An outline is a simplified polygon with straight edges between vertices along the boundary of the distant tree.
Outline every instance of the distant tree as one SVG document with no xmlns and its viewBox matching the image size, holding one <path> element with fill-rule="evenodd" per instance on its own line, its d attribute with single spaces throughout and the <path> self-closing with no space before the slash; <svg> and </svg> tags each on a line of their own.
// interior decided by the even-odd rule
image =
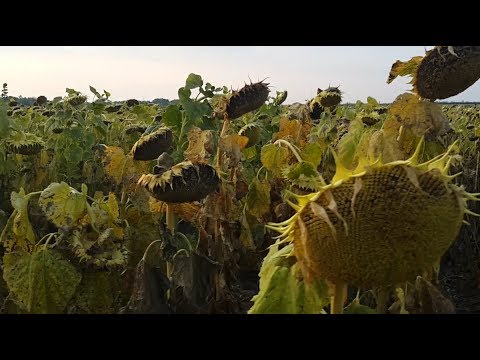
<svg viewBox="0 0 480 360">
<path fill-rule="evenodd" d="M 3 83 L 3 87 L 1 95 L 1 97 L 5 99 L 6 97 L 7 99 L 8 94 L 8 90 L 7 85 L 8 87 L 7 83 Z"/>
<path fill-rule="evenodd" d="M 156 99 L 152 100 L 152 103 L 156 104 L 160 106 L 166 106 L 170 105 L 170 101 L 168 99 L 162 98 L 154 98 Z"/>
<path fill-rule="evenodd" d="M 32 105 L 36 100 L 36 98 L 32 97 L 22 97 L 21 94 L 18 98 L 14 97 L 13 98 L 17 101 L 18 105 L 27 106 L 32 106 Z"/>
</svg>

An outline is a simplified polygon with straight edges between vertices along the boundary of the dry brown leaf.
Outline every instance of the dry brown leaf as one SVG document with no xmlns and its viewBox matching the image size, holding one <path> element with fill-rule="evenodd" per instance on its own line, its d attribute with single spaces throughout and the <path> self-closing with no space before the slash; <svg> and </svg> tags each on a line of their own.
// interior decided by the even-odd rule
<svg viewBox="0 0 480 360">
<path fill-rule="evenodd" d="M 184 153 L 185 159 L 194 162 L 206 162 L 206 158 L 208 158 L 211 154 L 211 146 L 213 138 L 212 132 L 207 130 L 201 130 L 200 128 L 193 126 L 190 130 L 188 134 L 188 139 L 189 145 L 187 149 Z"/>
<path fill-rule="evenodd" d="M 311 129 L 312 125 L 308 122 L 302 122 L 298 120 L 290 120 L 287 118 L 282 118 L 279 122 L 279 131 L 273 135 L 273 141 L 280 139 L 288 140 L 296 144 L 302 148 L 308 143 L 307 137 Z"/>
<path fill-rule="evenodd" d="M 444 115 L 440 106 L 430 101 L 422 100 L 415 95 L 408 93 L 400 94 L 389 108 L 388 114 L 396 119 L 404 128 L 411 129 L 415 136 L 421 136 L 425 135 L 428 137 L 433 138 L 446 133 L 450 128 L 448 120 Z"/>
<path fill-rule="evenodd" d="M 399 76 L 405 76 L 409 75 L 412 76 L 412 81 L 409 82 L 414 84 L 414 80 L 416 75 L 417 69 L 423 58 L 422 56 L 416 56 L 405 62 L 398 60 L 393 64 L 389 73 L 389 76 L 387 80 L 387 84 L 390 84 L 393 80 Z"/>
<path fill-rule="evenodd" d="M 241 159 L 242 151 L 248 143 L 249 139 L 248 137 L 236 134 L 228 135 L 220 139 L 219 147 L 230 159 L 233 164 L 237 164 Z"/>
<path fill-rule="evenodd" d="M 189 203 L 176 203 L 168 204 L 172 207 L 174 214 L 181 218 L 181 219 L 195 224 L 201 207 L 200 203 L 196 202 L 191 202 Z M 150 196 L 149 203 L 150 211 L 153 213 L 162 213 L 166 212 L 166 203 L 158 200 Z"/>
<path fill-rule="evenodd" d="M 140 161 L 134 161 L 130 155 L 126 155 L 121 147 L 108 146 L 104 151 L 102 161 L 106 175 L 112 179 L 117 185 L 121 184 L 125 185 L 136 182 L 141 175 L 148 172 L 148 162 Z"/>
</svg>

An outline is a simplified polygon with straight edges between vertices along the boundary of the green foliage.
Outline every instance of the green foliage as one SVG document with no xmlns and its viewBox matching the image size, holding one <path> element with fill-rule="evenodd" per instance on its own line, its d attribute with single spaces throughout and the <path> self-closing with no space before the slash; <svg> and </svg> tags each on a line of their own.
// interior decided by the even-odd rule
<svg viewBox="0 0 480 360">
<path fill-rule="evenodd" d="M 326 185 L 316 168 L 311 162 L 306 161 L 302 161 L 298 163 L 290 166 L 284 169 L 285 178 L 293 184 L 303 189 L 313 190 L 311 191 L 319 190 L 322 185 Z"/>
<path fill-rule="evenodd" d="M 21 253 L 7 253 L 4 257 L 4 278 L 10 290 L 16 298 L 18 304 L 29 313 L 62 313 L 73 295 L 77 286 L 81 280 L 81 275 L 69 261 L 64 258 L 56 251 L 43 247 L 30 254 L 25 252 Z"/>
<path fill-rule="evenodd" d="M 317 143 L 308 143 L 302 151 L 300 155 L 303 160 L 311 163 L 312 165 L 317 166 L 320 164 L 322 157 L 323 153 L 323 149 L 321 145 Z"/>
<path fill-rule="evenodd" d="M 253 215 L 260 221 L 264 215 L 269 212 L 270 208 L 270 192 L 271 188 L 270 184 L 266 181 L 260 181 L 256 178 L 254 178 L 249 186 L 249 190 L 247 196 L 246 202 L 246 206 L 249 212 Z"/>
<path fill-rule="evenodd" d="M 376 314 L 377 312 L 373 309 L 365 305 L 360 304 L 358 297 L 357 297 L 344 309 L 344 314 Z"/>
<path fill-rule="evenodd" d="M 316 280 L 311 284 L 307 283 L 303 278 L 295 257 L 292 253 L 293 249 L 293 244 L 287 245 L 280 249 L 278 244 L 271 246 L 269 253 L 264 259 L 260 273 L 260 292 L 252 299 L 254 304 L 249 311 L 250 314 L 320 314 L 324 313 L 323 308 L 329 304 L 328 288 L 323 282 Z"/>
<path fill-rule="evenodd" d="M 74 307 L 74 312 L 93 314 L 104 314 L 113 313 L 116 299 L 117 299 L 119 291 L 119 287 L 115 278 L 115 273 L 104 271 L 99 272 L 88 270 L 83 273 L 82 278 L 70 303 L 70 307 Z"/>
<path fill-rule="evenodd" d="M 264 167 L 270 171 L 277 176 L 281 176 L 283 168 L 287 165 L 288 155 L 289 157 L 289 151 L 287 148 L 283 147 L 273 144 L 269 144 L 262 147 L 261 154 L 261 161 Z"/>
</svg>

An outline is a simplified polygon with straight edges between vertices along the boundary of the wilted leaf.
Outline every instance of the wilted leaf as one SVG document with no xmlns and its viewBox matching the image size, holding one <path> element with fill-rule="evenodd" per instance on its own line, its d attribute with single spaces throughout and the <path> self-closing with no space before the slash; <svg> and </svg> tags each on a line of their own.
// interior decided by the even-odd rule
<svg viewBox="0 0 480 360">
<path fill-rule="evenodd" d="M 260 221 L 265 214 L 269 212 L 270 208 L 270 193 L 271 187 L 268 181 L 260 181 L 255 177 L 250 184 L 248 193 L 246 199 L 246 207 L 249 212 L 256 217 Z"/>
<path fill-rule="evenodd" d="M 443 113 L 441 106 L 435 103 L 421 99 L 414 95 L 409 93 L 405 93 L 398 96 L 390 106 L 388 111 L 388 115 L 395 118 L 405 129 L 410 129 L 416 137 L 425 135 L 428 137 L 433 138 L 439 135 L 445 134 L 450 128 L 449 122 Z"/>
<path fill-rule="evenodd" d="M 71 226 L 79 219 L 83 216 L 86 206 L 86 196 L 72 188 L 64 182 L 60 183 L 52 183 L 45 189 L 42 192 L 39 199 L 39 204 L 42 209 L 50 220 L 58 227 L 67 226 Z"/>
<path fill-rule="evenodd" d="M 426 279 L 420 276 L 418 276 L 415 282 L 415 286 L 413 288 L 409 288 L 408 297 L 410 301 L 406 301 L 406 308 L 410 314 L 451 314 L 455 313 L 455 307 L 451 300 L 446 297 L 432 284 Z"/>
<path fill-rule="evenodd" d="M 36 243 L 37 239 L 33 228 L 30 222 L 28 214 L 28 199 L 22 187 L 18 193 L 14 192 L 11 193 L 11 204 L 15 210 L 10 216 L 1 233 L 0 243 L 8 250 L 11 250 L 16 247 L 24 250 L 28 250 Z"/>
<path fill-rule="evenodd" d="M 245 147 L 249 141 L 248 137 L 236 134 L 232 134 L 221 138 L 219 144 L 220 149 L 229 157 L 233 164 L 235 164 L 239 162 L 241 158 L 242 152 L 241 152 Z"/>
<path fill-rule="evenodd" d="M 190 202 L 188 203 L 170 203 L 169 205 L 173 211 L 173 213 L 181 219 L 187 221 L 191 223 L 196 223 L 197 219 L 201 206 L 198 202 Z M 150 197 L 148 202 L 150 211 L 154 214 L 159 213 L 166 213 L 167 203 L 163 202 L 152 197 Z"/>
<path fill-rule="evenodd" d="M 279 132 L 273 134 L 272 140 L 275 141 L 279 139 L 284 139 L 289 140 L 297 145 L 302 149 L 308 142 L 308 135 L 310 132 L 313 125 L 311 122 L 306 121 L 302 122 L 296 119 L 290 120 L 287 118 L 281 118 L 279 121 Z"/>
<path fill-rule="evenodd" d="M 275 133 L 273 137 L 273 140 L 288 138 L 295 141 L 300 137 L 302 128 L 300 120 L 290 120 L 287 118 L 282 118 L 279 122 L 279 132 Z"/>
<path fill-rule="evenodd" d="M 101 271 L 94 271 L 88 270 L 83 273 L 81 281 L 77 288 L 72 300 L 71 304 L 79 309 L 81 313 L 96 314 L 108 314 L 114 312 L 113 306 L 118 290 L 115 283 L 114 274 L 109 272 Z M 79 312 L 78 310 L 74 312 Z"/>
<path fill-rule="evenodd" d="M 27 311 L 33 313 L 62 313 L 73 295 L 77 286 L 81 280 L 81 274 L 65 259 L 57 251 L 42 248 L 30 254 L 25 252 L 21 253 L 7 253 L 4 257 L 4 276 L 9 288 L 18 299 Z"/>
<path fill-rule="evenodd" d="M 401 76 L 411 75 L 413 78 L 410 83 L 414 83 L 414 76 L 416 73 L 418 67 L 423 58 L 422 56 L 417 56 L 412 58 L 408 62 L 403 62 L 398 60 L 393 64 L 389 73 L 389 76 L 387 80 L 387 84 L 390 84 L 396 77 Z"/>
<path fill-rule="evenodd" d="M 105 149 L 102 158 L 105 174 L 113 180 L 117 185 L 121 184 L 125 185 L 135 183 L 141 175 L 148 172 L 149 170 L 148 162 L 140 161 L 134 161 L 131 155 L 125 155 L 123 149 L 119 147 L 109 146 Z"/>
<path fill-rule="evenodd" d="M 200 128 L 193 126 L 190 130 L 187 136 L 189 144 L 187 150 L 184 152 L 185 160 L 189 160 L 193 162 L 205 162 L 205 160 L 210 154 L 208 150 L 209 147 L 212 148 L 211 143 L 213 140 L 213 135 L 211 131 L 202 131 Z"/>
<path fill-rule="evenodd" d="M 261 159 L 263 166 L 277 176 L 281 176 L 283 167 L 287 166 L 288 155 L 289 157 L 289 151 L 287 148 L 273 144 L 269 144 L 262 147 L 261 152 Z"/>
<path fill-rule="evenodd" d="M 167 304 L 166 293 L 170 286 L 169 279 L 165 276 L 161 267 L 155 265 L 151 265 L 142 260 L 141 260 L 137 266 L 133 291 L 130 299 L 127 305 L 122 311 L 124 313 L 163 314 L 172 313 Z"/>
<path fill-rule="evenodd" d="M 119 216 L 119 208 L 118 203 L 116 197 L 114 193 L 110 192 L 108 196 L 107 205 L 110 216 L 113 220 L 117 220 Z"/>
<path fill-rule="evenodd" d="M 243 245 L 246 249 L 255 249 L 255 244 L 253 239 L 251 227 L 248 220 L 246 212 L 244 211 L 241 217 L 240 221 L 241 225 L 241 229 L 240 240 Z"/>
<path fill-rule="evenodd" d="M 255 146 L 250 146 L 252 147 L 245 148 L 242 150 L 243 156 L 243 157 L 245 160 L 249 160 L 255 158 L 257 154 L 257 150 Z"/>
</svg>

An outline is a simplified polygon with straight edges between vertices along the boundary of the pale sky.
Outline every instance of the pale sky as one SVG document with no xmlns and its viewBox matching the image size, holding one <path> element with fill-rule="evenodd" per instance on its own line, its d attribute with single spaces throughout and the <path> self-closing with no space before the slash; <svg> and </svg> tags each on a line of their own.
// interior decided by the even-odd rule
<svg viewBox="0 0 480 360">
<path fill-rule="evenodd" d="M 391 84 L 385 84 L 391 65 L 397 60 L 408 60 L 413 56 L 422 55 L 433 46 L 340 46 L 336 47 L 326 46 L 317 47 L 309 46 L 213 46 L 117 47 L 111 46 L 81 47 L 0 47 L 0 83 L 7 82 L 10 96 L 36 97 L 44 94 L 49 100 L 56 96 L 65 96 L 65 87 L 73 88 L 91 97 L 89 84 L 100 91 L 104 89 L 110 92 L 112 100 L 125 100 L 131 98 L 150 100 L 157 98 L 176 99 L 179 86 L 183 86 L 189 73 L 200 74 L 205 82 L 239 90 L 250 78 L 253 82 L 266 78 L 272 87 L 271 92 L 287 90 L 289 94 L 287 103 L 302 102 L 315 96 L 317 88 L 340 85 L 345 102 L 365 101 L 369 95 L 381 102 L 391 102 L 398 95 L 410 89 L 409 78 L 398 78 Z M 446 100 L 451 101 L 480 101 L 480 81 L 464 92 Z"/>
</svg>

